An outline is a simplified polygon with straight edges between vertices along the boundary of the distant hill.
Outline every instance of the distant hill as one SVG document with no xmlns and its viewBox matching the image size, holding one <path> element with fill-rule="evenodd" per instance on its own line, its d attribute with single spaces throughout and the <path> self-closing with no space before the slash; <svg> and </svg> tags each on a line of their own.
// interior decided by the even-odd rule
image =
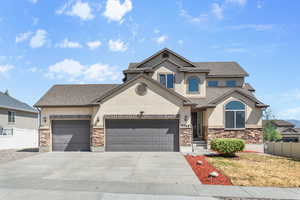
<svg viewBox="0 0 300 200">
<path fill-rule="evenodd" d="M 293 119 L 289 120 L 285 120 L 295 125 L 296 128 L 300 128 L 300 120 L 296 120 Z"/>
</svg>

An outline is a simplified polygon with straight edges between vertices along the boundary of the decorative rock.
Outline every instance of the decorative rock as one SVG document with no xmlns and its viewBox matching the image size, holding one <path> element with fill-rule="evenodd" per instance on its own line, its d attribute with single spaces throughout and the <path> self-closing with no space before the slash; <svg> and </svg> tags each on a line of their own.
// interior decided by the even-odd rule
<svg viewBox="0 0 300 200">
<path fill-rule="evenodd" d="M 214 172 L 209 173 L 209 177 L 218 177 L 219 175 L 216 171 L 212 171 Z"/>
<path fill-rule="evenodd" d="M 203 165 L 203 162 L 199 160 L 197 161 L 197 165 Z"/>
</svg>

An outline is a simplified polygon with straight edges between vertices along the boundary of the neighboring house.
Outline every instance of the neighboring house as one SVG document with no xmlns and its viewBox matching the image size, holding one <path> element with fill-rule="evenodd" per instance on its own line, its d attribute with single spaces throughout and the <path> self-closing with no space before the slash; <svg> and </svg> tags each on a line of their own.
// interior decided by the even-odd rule
<svg viewBox="0 0 300 200">
<path fill-rule="evenodd" d="M 95 151 L 191 151 L 194 143 L 208 144 L 214 138 L 243 138 L 247 144 L 253 144 L 262 146 L 262 110 L 268 107 L 253 95 L 254 90 L 249 84 L 245 83 L 245 78 L 249 74 L 235 62 L 192 62 L 168 49 L 163 49 L 140 63 L 130 63 L 128 69 L 123 71 L 125 77 L 122 84 L 55 85 L 34 105 L 41 110 L 40 144 L 40 151 L 90 150 Z"/>
<path fill-rule="evenodd" d="M 0 92 L 0 149 L 21 148 L 29 148 L 38 147 L 38 112 L 33 108 L 27 104 L 20 101 L 12 97 L 7 93 Z"/>
<path fill-rule="evenodd" d="M 291 142 L 299 142 L 300 140 L 300 130 L 299 128 L 295 128 L 295 125 L 287 121 L 283 120 L 263 120 L 263 125 L 269 122 L 275 127 L 277 131 L 281 133 L 282 137 L 282 141 Z"/>
</svg>

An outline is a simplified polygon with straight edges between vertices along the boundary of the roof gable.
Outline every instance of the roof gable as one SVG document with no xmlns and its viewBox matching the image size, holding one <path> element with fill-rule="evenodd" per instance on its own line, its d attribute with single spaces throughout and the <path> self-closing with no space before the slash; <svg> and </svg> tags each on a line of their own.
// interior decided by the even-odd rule
<svg viewBox="0 0 300 200">
<path fill-rule="evenodd" d="M 166 91 L 177 98 L 183 100 L 186 105 L 190 105 L 191 101 L 187 98 L 174 91 L 162 86 L 158 82 L 147 76 L 143 74 L 141 74 L 126 82 L 111 90 L 106 93 L 93 101 L 92 103 L 95 104 L 97 104 L 105 101 L 111 96 L 118 93 L 120 91 L 129 85 L 141 79 L 144 79 L 152 83 L 156 86 Z"/>
<path fill-rule="evenodd" d="M 251 94 L 247 94 L 246 92 L 241 89 L 235 88 L 232 89 L 226 92 L 222 95 L 216 98 L 209 102 L 209 104 L 214 105 L 218 103 L 224 99 L 228 97 L 234 93 L 237 93 L 249 99 L 254 102 L 255 102 L 256 106 L 259 107 L 267 107 L 269 106 L 264 104 L 252 95 Z"/>
<path fill-rule="evenodd" d="M 147 58 L 141 62 L 135 65 L 135 68 L 142 68 L 146 67 L 146 68 L 150 66 L 151 68 L 155 65 L 163 60 L 167 59 L 172 60 L 180 66 L 182 67 L 186 66 L 195 67 L 193 63 L 180 55 L 174 52 L 167 48 L 164 48 L 151 56 Z M 167 53 L 168 57 L 164 57 L 165 53 Z M 176 60 L 173 59 L 177 59 L 177 63 Z M 180 62 L 182 63 L 179 63 Z"/>
</svg>

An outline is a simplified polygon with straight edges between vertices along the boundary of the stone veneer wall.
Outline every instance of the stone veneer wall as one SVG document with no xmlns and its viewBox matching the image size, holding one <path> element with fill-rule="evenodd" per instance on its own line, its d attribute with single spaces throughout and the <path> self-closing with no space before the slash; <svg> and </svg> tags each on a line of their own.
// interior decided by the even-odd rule
<svg viewBox="0 0 300 200">
<path fill-rule="evenodd" d="M 104 151 L 104 138 L 105 140 L 104 132 L 104 128 L 94 128 L 96 127 L 92 128 L 91 136 L 89 137 L 91 137 L 91 141 L 89 142 L 91 142 L 90 147 L 91 151 L 95 152 L 100 151 Z"/>
<path fill-rule="evenodd" d="M 50 129 L 48 128 L 40 128 L 39 131 L 39 151 L 42 152 L 48 152 L 52 150 L 51 146 L 50 135 Z"/>
<path fill-rule="evenodd" d="M 179 135 L 180 141 L 180 146 L 191 146 L 192 144 L 192 129 L 190 128 L 180 128 L 179 134 L 181 135 Z"/>
<path fill-rule="evenodd" d="M 208 131 L 208 142 L 209 144 L 211 140 L 215 138 L 237 138 L 245 140 L 245 143 L 248 144 L 262 144 L 263 142 L 263 135 L 262 128 L 249 128 L 242 130 L 227 130 L 223 129 L 209 128 Z"/>
</svg>

